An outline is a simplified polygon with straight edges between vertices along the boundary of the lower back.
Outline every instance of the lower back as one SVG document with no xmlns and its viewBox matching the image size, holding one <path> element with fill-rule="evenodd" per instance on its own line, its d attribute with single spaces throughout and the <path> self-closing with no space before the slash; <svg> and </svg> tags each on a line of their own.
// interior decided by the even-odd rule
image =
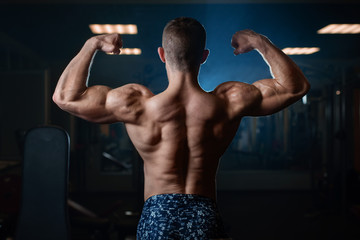
<svg viewBox="0 0 360 240">
<path fill-rule="evenodd" d="M 172 169 L 170 172 L 166 165 L 166 160 L 157 159 L 156 163 L 150 163 L 150 161 L 144 161 L 145 185 L 144 194 L 145 200 L 149 197 L 154 195 L 175 193 L 188 194 L 194 194 L 208 197 L 215 200 L 216 192 L 215 179 L 216 175 L 217 163 L 213 166 L 211 170 L 209 168 L 195 169 L 188 168 L 186 169 Z M 187 164 L 191 166 L 191 163 Z"/>
</svg>

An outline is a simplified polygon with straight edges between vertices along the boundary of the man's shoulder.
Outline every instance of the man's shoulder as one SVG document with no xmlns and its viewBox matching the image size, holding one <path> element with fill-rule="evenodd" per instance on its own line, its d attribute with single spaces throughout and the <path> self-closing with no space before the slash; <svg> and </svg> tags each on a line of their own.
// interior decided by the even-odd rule
<svg viewBox="0 0 360 240">
<path fill-rule="evenodd" d="M 242 82 L 230 81 L 231 82 L 226 82 L 219 85 L 213 92 L 214 96 L 215 95 L 224 101 L 228 108 L 230 118 L 236 118 L 244 116 L 249 115 L 248 109 L 256 106 L 260 103 L 262 98 L 261 93 L 255 85 Z"/>
<path fill-rule="evenodd" d="M 124 90 L 131 92 L 138 92 L 144 95 L 145 96 L 154 96 L 150 89 L 143 85 L 134 83 L 130 83 L 125 85 L 121 87 L 125 89 Z"/>
<path fill-rule="evenodd" d="M 120 87 L 116 88 L 112 90 L 113 95 L 123 98 L 132 97 L 140 97 L 149 98 L 155 95 L 149 89 L 143 85 L 139 84 L 131 83 Z"/>
<path fill-rule="evenodd" d="M 215 88 L 211 93 L 214 95 L 221 97 L 227 96 L 228 95 L 235 91 L 238 93 L 240 92 L 247 91 L 252 90 L 250 89 L 257 88 L 254 85 L 242 82 L 234 81 L 230 81 L 222 83 Z"/>
</svg>

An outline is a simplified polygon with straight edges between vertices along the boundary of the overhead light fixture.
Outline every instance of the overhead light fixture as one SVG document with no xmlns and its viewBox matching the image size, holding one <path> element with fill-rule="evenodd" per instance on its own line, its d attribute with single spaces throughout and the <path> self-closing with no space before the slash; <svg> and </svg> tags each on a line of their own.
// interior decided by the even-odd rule
<svg viewBox="0 0 360 240">
<path fill-rule="evenodd" d="M 360 32 L 360 24 L 330 24 L 317 31 L 318 34 L 359 34 Z"/>
<path fill-rule="evenodd" d="M 137 34 L 138 32 L 137 25 L 133 24 L 90 24 L 89 27 L 91 31 L 95 34 L 109 34 L 113 33 L 124 34 Z"/>
<path fill-rule="evenodd" d="M 290 55 L 309 55 L 317 52 L 320 51 L 320 48 L 316 47 L 298 47 L 292 48 L 288 47 L 290 48 L 285 48 L 282 50 L 285 54 Z"/>
<path fill-rule="evenodd" d="M 121 48 L 120 51 L 121 49 L 120 55 L 141 55 L 142 51 L 140 48 Z M 115 55 L 112 53 L 106 53 L 109 55 Z"/>
</svg>

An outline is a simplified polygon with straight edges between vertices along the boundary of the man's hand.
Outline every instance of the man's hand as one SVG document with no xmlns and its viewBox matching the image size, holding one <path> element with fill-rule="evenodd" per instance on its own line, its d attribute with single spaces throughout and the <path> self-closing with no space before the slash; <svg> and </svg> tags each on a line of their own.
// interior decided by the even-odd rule
<svg viewBox="0 0 360 240">
<path fill-rule="evenodd" d="M 261 39 L 262 35 L 258 34 L 251 30 L 243 30 L 235 33 L 232 38 L 231 43 L 232 47 L 236 50 L 234 50 L 234 54 L 236 55 L 249 52 L 256 48 L 260 39 Z"/>
<path fill-rule="evenodd" d="M 121 36 L 118 34 L 108 34 L 104 35 L 100 35 L 90 38 L 87 43 L 98 50 L 100 50 L 109 54 L 120 54 L 122 46 L 123 46 Z"/>
</svg>

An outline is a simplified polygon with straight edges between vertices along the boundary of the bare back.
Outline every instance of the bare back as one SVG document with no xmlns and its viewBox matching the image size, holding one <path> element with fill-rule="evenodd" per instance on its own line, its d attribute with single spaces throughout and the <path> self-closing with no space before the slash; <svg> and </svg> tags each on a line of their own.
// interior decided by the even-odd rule
<svg viewBox="0 0 360 240">
<path fill-rule="evenodd" d="M 145 187 L 144 199 L 157 194 L 174 193 L 197 194 L 215 199 L 215 178 L 220 156 L 222 155 L 233 138 L 240 121 L 229 120 L 224 101 L 213 94 L 195 89 L 184 96 L 172 95 L 165 92 L 147 99 L 145 103 L 145 108 L 144 116 L 146 120 L 143 125 L 125 124 L 131 139 L 144 161 Z"/>
<path fill-rule="evenodd" d="M 301 98 L 309 90 L 310 85 L 298 66 L 285 54 L 265 37 L 250 30 L 237 31 L 233 36 L 231 44 L 234 48 L 236 55 L 255 49 L 260 52 L 270 67 L 273 78 L 260 80 L 250 84 L 238 82 L 226 82 L 220 85 L 211 93 L 204 92 L 198 84 L 197 78 L 199 73 L 200 64 L 204 63 L 209 53 L 208 49 L 203 51 L 202 55 L 197 58 L 195 67 L 190 67 L 191 60 L 185 61 L 189 71 L 177 69 L 180 64 L 167 59 L 166 51 L 161 46 L 158 50 L 159 57 L 165 64 L 169 82 L 168 89 L 156 96 L 144 86 L 137 84 L 128 84 L 115 89 L 100 85 L 88 87 L 87 83 L 89 70 L 93 58 L 97 50 L 118 54 L 122 45 L 121 36 L 117 34 L 101 35 L 90 38 L 77 55 L 73 58 L 64 71 L 59 80 L 52 99 L 61 109 L 91 122 L 104 123 L 124 122 L 130 138 L 144 161 L 145 185 L 145 199 L 155 194 L 175 193 L 198 194 L 215 199 L 215 177 L 220 157 L 230 143 L 243 116 L 260 116 L 272 114 L 288 106 Z"/>
</svg>

